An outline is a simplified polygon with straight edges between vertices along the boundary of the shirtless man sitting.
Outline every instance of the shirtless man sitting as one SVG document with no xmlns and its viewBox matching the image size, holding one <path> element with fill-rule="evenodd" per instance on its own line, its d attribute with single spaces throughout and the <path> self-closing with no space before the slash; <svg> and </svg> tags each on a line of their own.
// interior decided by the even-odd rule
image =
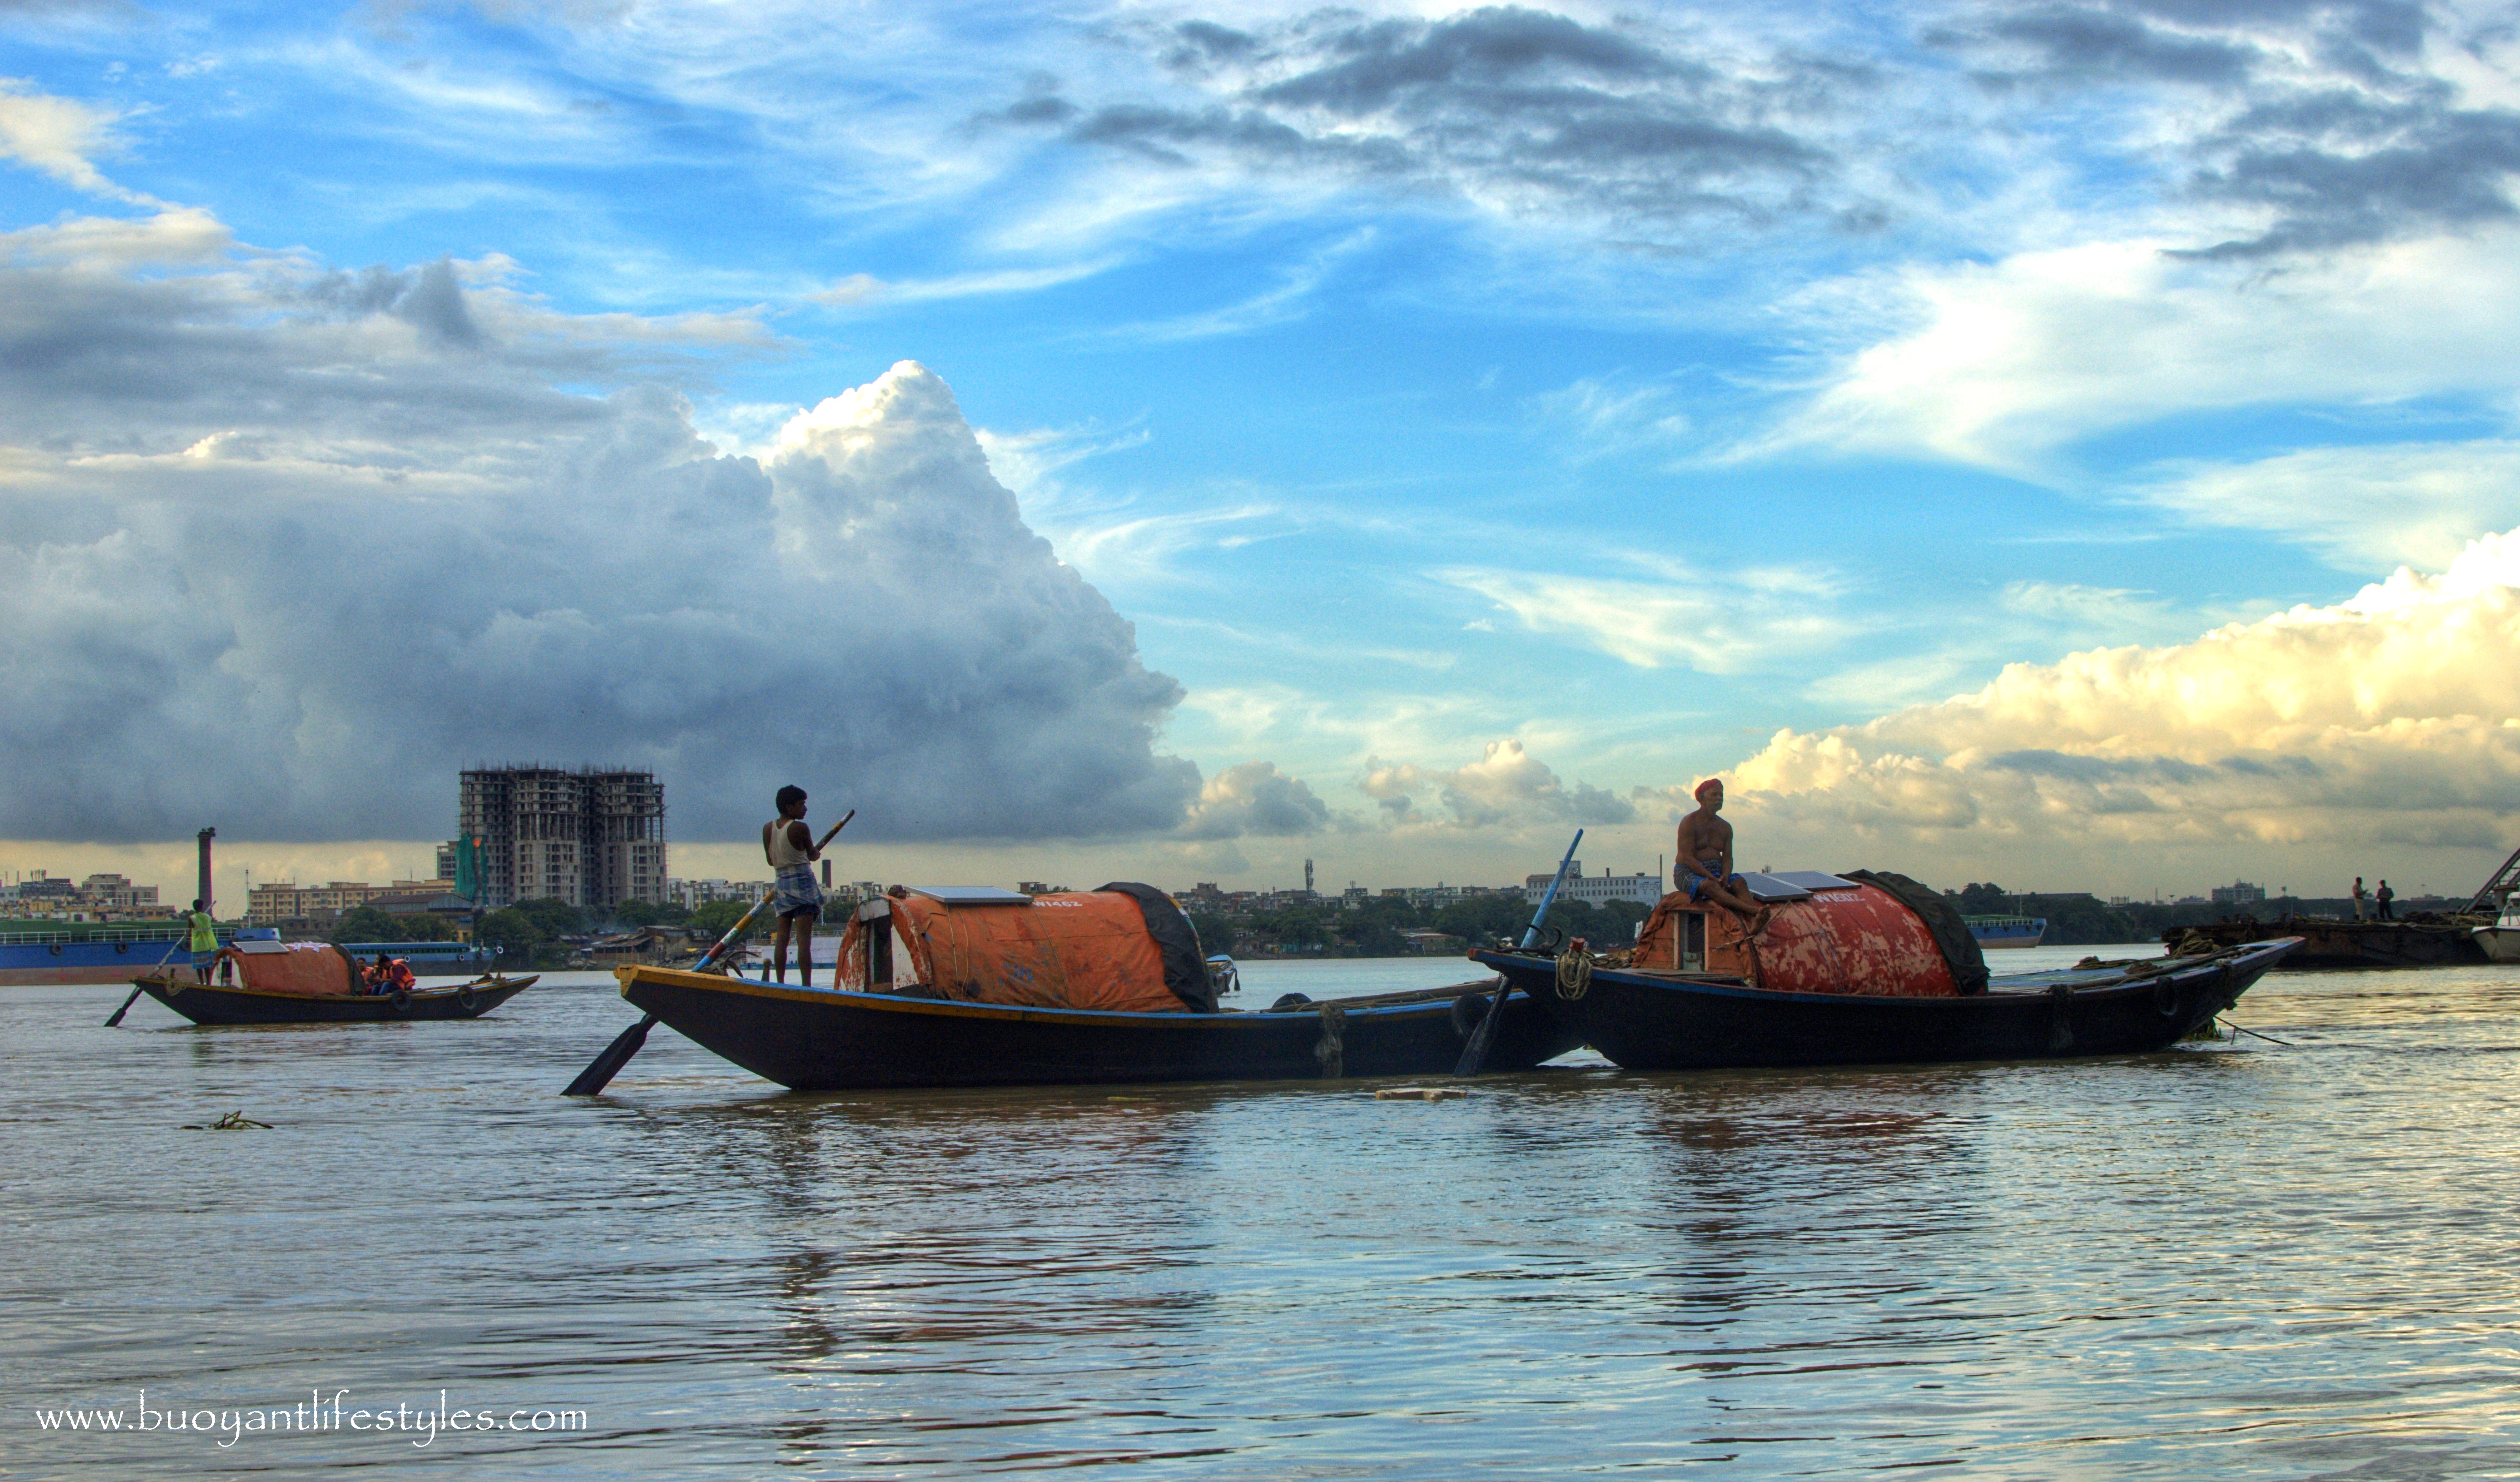
<svg viewBox="0 0 2520 1482">
<path fill-rule="evenodd" d="M 1693 790 L 1700 807 L 1681 820 L 1678 832 L 1676 883 L 1688 891 L 1690 901 L 1711 900 L 1745 920 L 1745 931 L 1753 934 L 1764 927 L 1772 911 L 1747 892 L 1742 877 L 1732 871 L 1732 828 L 1718 816 L 1725 800 L 1722 781 L 1709 778 Z"/>
</svg>

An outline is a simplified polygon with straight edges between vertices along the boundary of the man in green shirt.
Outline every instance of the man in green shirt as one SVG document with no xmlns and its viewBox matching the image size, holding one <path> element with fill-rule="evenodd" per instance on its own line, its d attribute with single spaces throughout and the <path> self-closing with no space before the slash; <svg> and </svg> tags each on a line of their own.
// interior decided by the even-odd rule
<svg viewBox="0 0 2520 1482">
<path fill-rule="evenodd" d="M 205 985 L 210 982 L 209 969 L 217 952 L 217 942 L 214 922 L 202 899 L 194 899 L 188 920 L 190 927 L 189 949 L 197 981 Z"/>
</svg>

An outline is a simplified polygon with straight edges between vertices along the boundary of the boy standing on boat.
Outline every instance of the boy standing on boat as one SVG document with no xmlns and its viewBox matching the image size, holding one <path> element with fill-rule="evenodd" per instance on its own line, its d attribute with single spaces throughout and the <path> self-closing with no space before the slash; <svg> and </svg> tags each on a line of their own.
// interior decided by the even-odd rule
<svg viewBox="0 0 2520 1482">
<path fill-rule="evenodd" d="M 774 907 L 778 921 L 774 951 L 775 977 L 784 984 L 791 928 L 795 929 L 801 984 L 811 986 L 812 960 L 811 941 L 824 900 L 812 867 L 820 852 L 804 820 L 808 796 L 802 788 L 789 784 L 776 793 L 777 818 L 763 826 L 764 852 L 775 873 Z"/>
<path fill-rule="evenodd" d="M 1699 806 L 1681 821 L 1678 832 L 1676 883 L 1688 890 L 1690 901 L 1711 900 L 1744 919 L 1748 933 L 1763 928 L 1771 912 L 1746 891 L 1744 879 L 1732 870 L 1733 830 L 1718 815 L 1725 801 L 1721 779 L 1707 779 L 1693 790 Z"/>
</svg>

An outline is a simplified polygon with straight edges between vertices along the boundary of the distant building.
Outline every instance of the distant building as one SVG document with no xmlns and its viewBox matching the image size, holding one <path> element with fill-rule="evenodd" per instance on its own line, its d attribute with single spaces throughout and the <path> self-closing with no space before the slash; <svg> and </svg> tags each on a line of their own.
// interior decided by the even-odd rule
<svg viewBox="0 0 2520 1482">
<path fill-rule="evenodd" d="M 666 881 L 663 903 L 695 911 L 703 906 L 720 901 L 739 901 L 747 906 L 759 901 L 773 886 L 770 880 L 745 880 L 730 881 L 722 878 L 695 879 L 671 878 Z"/>
<path fill-rule="evenodd" d="M 17 884 L 2 892 L 11 903 L 9 914 L 23 917 L 86 921 L 121 919 L 147 919 L 167 916 L 170 910 L 159 905 L 158 885 L 140 886 L 119 874 L 96 874 L 75 881 L 67 876 L 52 876 L 45 871 L 32 871 Z"/>
<path fill-rule="evenodd" d="M 665 814 L 661 786 L 651 773 L 598 768 L 511 767 L 472 769 L 461 774 L 460 824 L 463 836 L 483 839 L 482 904 L 494 909 L 532 899 L 557 899 L 580 908 L 604 909 L 630 900 L 661 904 L 667 899 Z"/>
<path fill-rule="evenodd" d="M 1557 899 L 1597 906 L 1612 901 L 1631 901 L 1650 905 L 1660 901 L 1668 888 L 1657 875 L 1618 875 L 1583 876 L 1580 860 L 1569 865 L 1567 877 L 1558 890 Z M 1555 875 L 1552 874 L 1527 876 L 1521 894 L 1529 904 L 1538 905 Z"/>
<path fill-rule="evenodd" d="M 2212 887 L 2209 892 L 2211 904 L 2218 906 L 2238 906 L 2264 902 L 2268 895 L 2263 886 L 2244 881 L 2235 881 L 2232 885 Z"/>
<path fill-rule="evenodd" d="M 121 875 L 100 875 L 87 876 L 78 885 L 73 898 L 77 904 L 93 908 L 121 911 L 156 907 L 158 903 L 158 887 L 155 885 L 139 886 Z"/>
<path fill-rule="evenodd" d="M 429 905 L 452 892 L 453 880 L 443 878 L 428 880 L 396 880 L 381 886 L 361 881 L 332 881 L 319 886 L 301 886 L 291 880 L 252 885 L 248 894 L 247 921 L 253 925 L 274 925 L 285 922 L 328 923 L 350 911 L 372 904 L 392 914 L 421 914 L 433 908 Z"/>
</svg>

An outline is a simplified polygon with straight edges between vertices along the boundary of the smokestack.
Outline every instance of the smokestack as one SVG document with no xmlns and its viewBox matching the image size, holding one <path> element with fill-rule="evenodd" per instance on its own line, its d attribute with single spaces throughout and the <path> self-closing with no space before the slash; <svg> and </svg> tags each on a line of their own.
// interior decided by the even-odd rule
<svg viewBox="0 0 2520 1482">
<path fill-rule="evenodd" d="M 215 916 L 212 879 L 212 848 L 211 841 L 215 834 L 215 828 L 205 828 L 198 832 L 199 860 L 199 896 L 206 913 Z"/>
</svg>

